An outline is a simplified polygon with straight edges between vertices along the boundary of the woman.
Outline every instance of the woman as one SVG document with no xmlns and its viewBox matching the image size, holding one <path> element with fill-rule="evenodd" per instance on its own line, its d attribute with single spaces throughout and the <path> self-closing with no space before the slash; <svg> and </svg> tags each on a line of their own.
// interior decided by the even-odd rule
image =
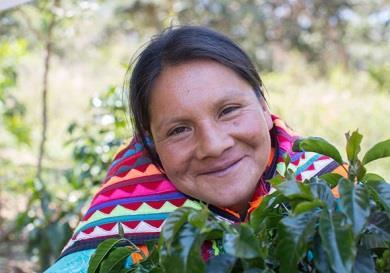
<svg viewBox="0 0 390 273">
<path fill-rule="evenodd" d="M 325 156 L 313 153 L 295 153 L 291 151 L 292 143 L 298 137 L 279 119 L 270 113 L 264 97 L 263 85 L 258 73 L 248 57 L 233 41 L 221 34 L 206 28 L 188 26 L 169 29 L 154 37 L 138 58 L 130 79 L 130 106 L 137 136 L 130 145 L 118 153 L 101 188 L 95 196 L 82 220 L 58 261 L 46 272 L 86 272 L 88 261 L 97 245 L 103 240 L 118 235 L 118 223 L 122 224 L 126 236 L 146 252 L 144 245 L 147 240 L 158 238 L 163 222 L 172 211 L 181 206 L 198 207 L 199 201 L 209 204 L 210 209 L 222 219 L 231 222 L 246 221 L 251 212 L 260 204 L 262 197 L 271 190 L 267 181 L 277 173 L 284 173 L 283 154 L 288 153 L 292 161 L 291 166 L 300 180 L 328 172 L 339 172 L 340 168 L 337 163 Z M 217 254 L 219 246 L 205 246 L 201 249 L 205 259 Z M 136 262 L 140 257 L 134 254 L 132 262 Z"/>
</svg>

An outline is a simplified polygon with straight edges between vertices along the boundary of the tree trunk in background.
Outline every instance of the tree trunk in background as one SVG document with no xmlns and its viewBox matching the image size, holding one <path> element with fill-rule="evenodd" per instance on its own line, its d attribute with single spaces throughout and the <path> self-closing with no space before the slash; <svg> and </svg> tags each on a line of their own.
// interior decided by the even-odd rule
<svg viewBox="0 0 390 273">
<path fill-rule="evenodd" d="M 47 111 L 48 105 L 47 107 L 48 87 L 48 79 L 50 68 L 50 61 L 52 52 L 51 47 L 51 38 L 52 24 L 49 29 L 48 38 L 45 49 L 44 72 L 43 76 L 42 99 L 42 122 L 41 141 L 40 141 L 38 158 L 36 178 L 41 181 L 42 169 L 42 163 L 45 152 L 45 147 L 47 136 L 48 119 L 47 115 Z"/>
</svg>

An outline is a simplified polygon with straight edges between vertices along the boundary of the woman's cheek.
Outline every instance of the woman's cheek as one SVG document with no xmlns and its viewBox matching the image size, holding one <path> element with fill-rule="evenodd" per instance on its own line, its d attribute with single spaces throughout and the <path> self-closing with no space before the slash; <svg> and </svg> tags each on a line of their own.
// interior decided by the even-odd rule
<svg viewBox="0 0 390 273">
<path fill-rule="evenodd" d="M 184 173 L 186 169 L 186 165 L 187 157 L 186 152 L 182 148 L 177 145 L 171 144 L 166 144 L 164 148 L 162 149 L 161 150 L 159 155 L 164 169 L 166 173 L 170 178 L 172 180 L 176 180 L 178 176 L 179 177 Z"/>
</svg>

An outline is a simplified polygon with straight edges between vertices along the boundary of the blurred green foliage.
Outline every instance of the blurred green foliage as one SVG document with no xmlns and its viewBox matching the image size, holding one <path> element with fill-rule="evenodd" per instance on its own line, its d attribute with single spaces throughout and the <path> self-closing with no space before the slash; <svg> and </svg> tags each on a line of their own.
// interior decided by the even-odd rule
<svg viewBox="0 0 390 273">
<path fill-rule="evenodd" d="M 390 64 L 385 64 L 387 65 L 379 66 L 371 66 L 368 70 L 369 74 L 373 80 L 377 83 L 379 89 L 382 91 L 390 92 L 390 77 L 387 75 L 390 75 Z"/>
<path fill-rule="evenodd" d="M 197 24 L 209 26 L 225 33 L 241 44 L 257 64 L 273 99 L 285 103 L 275 105 L 272 110 L 288 118 L 289 123 L 296 124 L 304 120 L 299 129 L 314 134 L 326 133 L 336 137 L 356 124 L 341 129 L 339 122 L 347 118 L 352 124 L 351 116 L 331 116 L 339 113 L 328 109 L 342 108 L 354 114 L 354 106 L 343 105 L 338 96 L 352 96 L 348 101 L 355 102 L 359 99 L 375 105 L 365 105 L 359 111 L 374 111 L 366 116 L 377 118 L 383 113 L 377 109 L 384 109 L 389 93 L 389 7 L 384 0 L 369 1 L 357 0 L 306 1 L 258 0 L 231 1 L 221 0 L 191 0 L 187 1 L 169 0 L 137 0 L 133 1 L 107 0 L 62 1 L 58 0 L 39 0 L 0 13 L 0 172 L 0 194 L 17 196 L 25 208 L 10 219 L 3 219 L 3 211 L 0 206 L 0 232 L 6 230 L 0 239 L 7 239 L 10 244 L 17 240 L 26 240 L 31 259 L 38 259 L 41 268 L 45 268 L 55 259 L 81 216 L 82 207 L 92 195 L 99 182 L 103 180 L 109 164 L 118 149 L 131 135 L 123 89 L 115 86 L 99 85 L 102 81 L 93 75 L 82 80 L 97 83 L 94 87 L 99 95 L 94 96 L 87 111 L 80 110 L 76 121 L 66 120 L 59 138 L 48 140 L 57 143 L 56 148 L 49 146 L 41 181 L 34 178 L 35 165 L 21 160 L 24 155 L 35 155 L 38 146 L 35 113 L 40 106 L 34 100 L 40 88 L 34 80 L 40 76 L 49 22 L 55 20 L 51 38 L 55 61 L 54 70 L 62 67 L 67 71 L 73 71 L 74 65 L 82 66 L 84 55 L 95 57 L 94 52 L 100 52 L 104 62 L 94 62 L 94 71 L 107 69 L 109 83 L 121 84 L 114 79 L 118 71 L 109 71 L 113 56 L 125 48 L 125 58 L 154 34 L 171 25 L 184 24 Z M 51 82 L 51 89 L 65 87 L 58 92 L 61 103 L 67 100 L 70 79 L 57 78 Z M 382 139 L 387 127 L 383 121 L 379 128 L 375 122 L 366 124 L 373 142 Z M 308 100 L 308 95 L 315 97 L 321 93 L 328 93 L 327 102 Z M 56 114 L 51 114 L 48 124 L 58 130 L 57 118 Z M 24 63 L 31 63 L 33 75 L 27 77 Z M 78 88 L 80 99 L 88 98 L 83 89 Z M 21 77 L 32 82 L 20 82 Z M 65 151 L 70 153 L 58 159 Z M 327 92 L 333 87 L 336 92 Z M 327 113 L 327 119 L 320 119 Z M 7 155 L 10 149 L 14 155 Z"/>
<path fill-rule="evenodd" d="M 91 187 L 98 185 L 102 180 L 114 155 L 117 151 L 119 146 L 123 144 L 130 135 L 127 125 L 126 114 L 126 107 L 122 98 L 123 93 L 120 87 L 110 86 L 105 93 L 100 96 L 92 98 L 90 104 L 92 116 L 91 120 L 83 124 L 73 122 L 69 125 L 68 130 L 70 137 L 64 145 L 72 146 L 72 155 L 73 161 L 77 163 L 65 172 L 65 176 L 74 189 L 78 189 L 83 190 L 88 189 L 89 195 Z"/>
<path fill-rule="evenodd" d="M 126 112 L 122 97 L 121 88 L 109 87 L 106 92 L 100 96 L 92 98 L 90 105 L 93 117 L 84 123 L 72 122 L 68 128 L 68 139 L 64 145 L 70 147 L 72 151 L 72 165 L 68 168 L 62 169 L 46 169 L 43 177 L 43 181 L 53 181 L 57 183 L 46 183 L 33 178 L 25 181 L 23 191 L 30 194 L 26 210 L 18 214 L 16 219 L 15 232 L 20 233 L 27 231 L 27 250 L 29 254 L 38 256 L 40 268 L 47 268 L 59 255 L 63 247 L 71 235 L 71 224 L 75 225 L 81 216 L 82 207 L 88 199 L 92 197 L 94 190 L 104 178 L 109 164 L 115 153 L 129 134 L 126 125 Z"/>
<path fill-rule="evenodd" d="M 0 124 L 4 124 L 4 132 L 0 132 L 0 136 L 6 133 L 11 134 L 18 144 L 31 144 L 30 133 L 30 129 L 24 119 L 26 112 L 25 106 L 14 96 L 13 92 L 16 86 L 18 77 L 17 70 L 18 60 L 27 54 L 26 47 L 26 41 L 22 39 L 14 41 L 0 40 Z M 0 146 L 5 145 L 4 141 L 0 141 Z"/>
</svg>

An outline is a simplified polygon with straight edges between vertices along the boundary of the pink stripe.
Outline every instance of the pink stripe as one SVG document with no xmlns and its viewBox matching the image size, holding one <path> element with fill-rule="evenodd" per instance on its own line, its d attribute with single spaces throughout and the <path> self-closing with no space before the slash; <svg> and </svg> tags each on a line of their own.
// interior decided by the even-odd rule
<svg viewBox="0 0 390 273">
<path fill-rule="evenodd" d="M 279 145 L 279 147 L 285 151 L 291 151 L 291 143 L 287 142 L 280 142 Z"/>
<path fill-rule="evenodd" d="M 125 191 L 121 189 L 120 188 L 115 190 L 108 196 L 104 194 L 99 194 L 93 201 L 90 206 L 94 206 L 103 202 L 106 202 L 111 200 L 115 200 L 123 198 L 135 197 L 140 196 L 154 195 L 156 194 L 177 191 L 177 190 L 171 182 L 167 180 L 162 180 L 159 185 L 155 188 L 148 188 L 141 184 L 136 185 L 133 191 L 129 192 Z"/>
</svg>

